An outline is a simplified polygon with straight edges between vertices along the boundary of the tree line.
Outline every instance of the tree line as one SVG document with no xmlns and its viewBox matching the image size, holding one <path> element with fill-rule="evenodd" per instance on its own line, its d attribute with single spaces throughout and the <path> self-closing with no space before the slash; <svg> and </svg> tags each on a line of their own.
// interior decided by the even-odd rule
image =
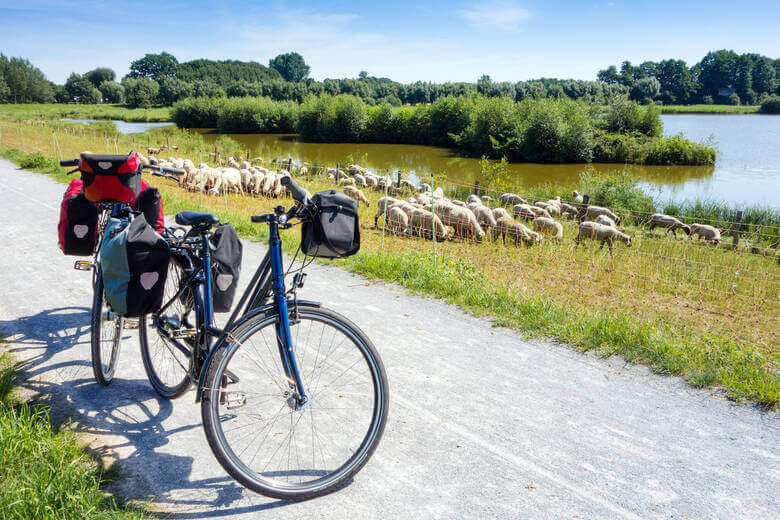
<svg viewBox="0 0 780 520">
<path fill-rule="evenodd" d="M 40 70 L 24 58 L 9 58 L 0 54 L 0 103 L 123 103 L 131 107 L 169 106 L 187 97 L 267 97 L 273 100 L 302 102 L 309 96 L 350 94 L 373 106 L 386 103 L 392 106 L 433 102 L 443 97 L 480 95 L 488 97 L 506 97 L 518 102 L 528 98 L 563 98 L 580 99 L 595 104 L 602 104 L 618 94 L 643 103 L 658 102 L 668 104 L 714 103 L 756 104 L 779 92 L 780 60 L 754 54 L 738 55 L 732 51 L 720 50 L 709 53 L 691 68 L 682 60 L 647 61 L 636 66 L 625 60 L 619 69 L 614 65 L 598 72 L 596 81 L 545 78 L 518 82 L 495 82 L 486 74 L 474 82 L 417 82 L 404 84 L 361 71 L 357 78 L 328 79 L 317 81 L 309 77 L 309 67 L 301 55 L 294 52 L 279 55 L 270 60 L 267 66 L 250 61 L 199 59 L 180 63 L 171 53 L 148 54 L 132 62 L 127 76 L 118 81 L 113 70 L 102 66 L 82 74 L 73 72 L 62 86 L 47 80 Z"/>
</svg>

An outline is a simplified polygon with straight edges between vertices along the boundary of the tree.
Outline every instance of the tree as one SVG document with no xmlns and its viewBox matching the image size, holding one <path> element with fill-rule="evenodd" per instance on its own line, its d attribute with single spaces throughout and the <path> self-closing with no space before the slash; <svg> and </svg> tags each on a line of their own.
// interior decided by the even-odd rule
<svg viewBox="0 0 780 520">
<path fill-rule="evenodd" d="M 88 72 L 83 75 L 97 88 L 99 88 L 103 82 L 108 81 L 114 81 L 116 77 L 115 73 L 112 69 L 104 67 L 99 67 Z"/>
<path fill-rule="evenodd" d="M 611 65 L 606 69 L 600 70 L 597 75 L 597 79 L 606 83 L 612 84 L 619 83 L 620 77 L 618 73 L 615 65 Z"/>
<path fill-rule="evenodd" d="M 644 103 L 648 103 L 657 98 L 660 92 L 660 82 L 654 77 L 645 77 L 647 78 L 642 78 L 635 82 L 631 89 L 631 99 L 633 99 Z"/>
<path fill-rule="evenodd" d="M 0 76 L 0 103 L 8 103 L 10 100 L 11 91 L 1 74 Z"/>
<path fill-rule="evenodd" d="M 760 95 L 766 93 L 771 94 L 777 88 L 776 81 L 776 71 L 770 60 L 766 58 L 762 58 L 757 62 L 753 72 L 753 89 Z"/>
<path fill-rule="evenodd" d="M 28 59 L 18 58 L 8 58 L 0 53 L 0 75 L 8 90 L 8 101 L 16 103 L 49 103 L 54 101 L 54 91 L 53 84 L 47 80 L 41 71 L 30 63 Z"/>
<path fill-rule="evenodd" d="M 139 107 L 146 108 L 150 107 L 157 102 L 157 98 L 159 91 L 159 86 L 157 82 L 145 77 L 137 78 L 126 78 L 121 82 L 125 90 L 126 101 L 129 106 L 134 108 Z"/>
<path fill-rule="evenodd" d="M 102 97 L 102 93 L 90 83 L 88 81 L 88 85 L 80 96 L 79 103 L 84 104 L 97 104 L 101 103 Z"/>
<path fill-rule="evenodd" d="M 124 87 L 120 84 L 114 81 L 103 81 L 100 86 L 99 89 L 102 95 L 104 102 L 115 104 L 123 103 L 125 98 Z"/>
<path fill-rule="evenodd" d="M 176 78 L 166 77 L 159 81 L 159 101 L 164 105 L 171 105 L 181 99 L 192 96 L 194 92 L 194 88 L 192 84 L 180 80 Z"/>
<path fill-rule="evenodd" d="M 714 97 L 718 95 L 718 89 L 722 87 L 732 87 L 735 82 L 734 73 L 737 54 L 732 51 L 722 50 L 710 52 L 698 63 L 699 70 L 698 79 L 701 86 L 701 91 L 703 95 L 710 95 Z"/>
<path fill-rule="evenodd" d="M 361 80 L 366 80 L 368 77 L 368 72 L 364 70 L 363 70 L 359 72 L 359 74 L 358 78 Z"/>
<path fill-rule="evenodd" d="M 307 77 L 310 71 L 310 67 L 305 62 L 302 56 L 296 52 L 281 54 L 277 56 L 269 61 L 269 67 L 278 71 L 281 76 L 287 81 L 297 82 L 302 80 Z"/>
<path fill-rule="evenodd" d="M 100 103 L 102 95 L 86 77 L 74 72 L 68 78 L 64 86 L 69 95 L 70 101 L 74 101 L 78 103 L 87 104 L 93 104 Z"/>
<path fill-rule="evenodd" d="M 226 97 L 226 92 L 218 85 L 215 82 L 207 80 L 197 80 L 193 82 L 193 93 L 195 97 Z"/>
<path fill-rule="evenodd" d="M 129 78 L 146 78 L 158 81 L 165 77 L 172 77 L 176 75 L 178 66 L 178 61 L 174 56 L 166 52 L 158 54 L 146 54 L 143 58 L 133 61 L 130 66 Z"/>
<path fill-rule="evenodd" d="M 734 70 L 734 79 L 733 86 L 736 90 L 736 92 L 743 101 L 755 94 L 752 89 L 753 85 L 752 74 L 753 63 L 747 55 L 743 55 L 736 59 Z"/>
</svg>

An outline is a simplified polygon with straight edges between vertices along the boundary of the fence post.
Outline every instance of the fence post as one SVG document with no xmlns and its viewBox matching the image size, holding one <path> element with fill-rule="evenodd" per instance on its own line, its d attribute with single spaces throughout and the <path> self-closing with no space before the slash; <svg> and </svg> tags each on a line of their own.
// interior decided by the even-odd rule
<svg viewBox="0 0 780 520">
<path fill-rule="evenodd" d="M 215 145 L 214 153 L 215 159 L 214 159 L 216 164 L 219 165 L 219 158 L 218 147 Z"/>
<path fill-rule="evenodd" d="M 383 249 L 386 229 L 387 213 L 388 208 L 387 206 L 388 188 L 388 184 L 389 183 L 385 182 L 385 196 L 384 200 L 385 210 L 383 215 L 381 244 L 380 245 L 380 256 L 383 256 Z"/>
<path fill-rule="evenodd" d="M 150 148 L 151 146 L 150 141 L 150 137 L 151 136 L 147 135 L 147 148 Z M 148 150 L 147 151 L 148 153 Z"/>
<path fill-rule="evenodd" d="M 739 210 L 737 213 L 736 219 L 732 226 L 732 237 L 733 235 L 732 249 L 735 250 L 738 248 L 739 237 L 741 230 L 742 225 L 741 222 L 743 215 L 743 211 Z"/>
<path fill-rule="evenodd" d="M 167 136 L 166 138 L 166 148 L 170 148 L 169 142 L 169 138 Z"/>
<path fill-rule="evenodd" d="M 401 182 L 401 172 L 400 169 L 397 173 L 397 187 L 399 190 L 400 192 Z"/>
<path fill-rule="evenodd" d="M 580 207 L 577 216 L 577 220 L 581 223 L 585 218 L 589 204 L 589 195 L 583 195 L 583 202 Z"/>
<path fill-rule="evenodd" d="M 436 231 L 435 220 L 436 216 L 435 211 L 435 199 L 431 198 L 431 209 L 432 217 L 431 221 L 432 229 L 432 244 L 433 262 L 434 272 L 436 269 Z M 432 172 L 430 175 L 431 193 L 433 193 L 434 189 L 434 175 Z"/>
<path fill-rule="evenodd" d="M 476 182 L 475 180 L 474 193 L 475 195 L 479 196 L 480 192 L 480 183 L 478 179 Z"/>
</svg>

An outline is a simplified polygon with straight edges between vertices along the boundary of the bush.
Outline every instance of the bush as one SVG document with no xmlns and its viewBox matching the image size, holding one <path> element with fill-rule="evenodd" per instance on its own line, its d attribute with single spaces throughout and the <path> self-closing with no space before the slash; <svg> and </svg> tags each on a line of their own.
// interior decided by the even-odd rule
<svg viewBox="0 0 780 520">
<path fill-rule="evenodd" d="M 27 155 L 21 159 L 20 164 L 21 168 L 29 170 L 50 170 L 56 167 L 54 162 L 39 152 L 35 152 Z"/>
<path fill-rule="evenodd" d="M 654 213 L 654 200 L 639 187 L 639 181 L 625 171 L 617 171 L 609 173 L 601 173 L 592 168 L 587 168 L 580 176 L 580 191 L 589 195 L 591 204 L 610 207 L 618 211 L 631 211 L 641 213 L 636 218 L 642 218 L 644 214 Z"/>
<path fill-rule="evenodd" d="M 449 146 L 455 144 L 454 136 L 456 136 L 465 130 L 470 120 L 470 112 L 473 104 L 469 99 L 462 97 L 447 96 L 439 99 L 432 104 L 429 109 L 430 113 L 432 140 L 432 144 Z"/>
<path fill-rule="evenodd" d="M 226 99 L 222 98 L 200 97 L 202 98 L 191 98 L 185 99 L 174 104 L 171 110 L 171 117 L 178 127 L 183 128 L 216 128 L 219 114 L 219 110 Z"/>
<path fill-rule="evenodd" d="M 298 131 L 304 139 L 323 142 L 358 142 L 363 134 L 367 120 L 367 108 L 364 102 L 355 96 L 348 95 L 331 96 L 327 95 L 320 97 L 308 97 L 300 107 L 298 122 Z"/>
<path fill-rule="evenodd" d="M 194 92 L 192 84 L 183 81 L 175 78 L 166 77 L 159 81 L 159 90 L 158 99 L 161 104 L 168 106 L 182 99 L 192 96 Z"/>
<path fill-rule="evenodd" d="M 702 102 L 703 104 L 712 105 L 714 104 L 714 100 L 712 96 L 710 95 L 705 95 L 704 97 L 703 95 Z"/>
<path fill-rule="evenodd" d="M 604 127 L 608 132 L 626 134 L 624 133 L 638 132 L 648 136 L 654 137 L 662 135 L 663 126 L 660 116 L 660 109 L 652 103 L 644 108 L 630 101 L 624 96 L 616 96 L 610 100 L 604 120 Z"/>
<path fill-rule="evenodd" d="M 732 93 L 728 98 L 728 103 L 735 106 L 741 104 L 741 102 L 740 98 L 737 93 Z"/>
<path fill-rule="evenodd" d="M 225 101 L 218 107 L 217 127 L 220 133 L 290 133 L 295 131 L 297 119 L 297 105 L 291 102 L 275 102 L 268 98 L 247 98 L 232 98 Z"/>
<path fill-rule="evenodd" d="M 155 81 L 151 79 L 143 77 L 137 78 L 126 78 L 121 82 L 125 89 L 126 101 L 131 108 L 148 108 L 156 103 L 159 92 L 159 84 Z"/>
<path fill-rule="evenodd" d="M 761 105 L 760 112 L 766 114 L 780 114 L 780 96 L 773 96 L 767 98 L 763 101 Z"/>
<path fill-rule="evenodd" d="M 105 103 L 119 104 L 124 102 L 124 89 L 121 84 L 113 81 L 104 81 L 100 86 L 99 90 Z"/>
</svg>

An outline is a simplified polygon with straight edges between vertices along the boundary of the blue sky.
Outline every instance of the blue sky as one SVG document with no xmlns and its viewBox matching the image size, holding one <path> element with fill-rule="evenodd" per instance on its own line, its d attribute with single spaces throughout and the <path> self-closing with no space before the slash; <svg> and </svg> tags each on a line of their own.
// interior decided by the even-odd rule
<svg viewBox="0 0 780 520">
<path fill-rule="evenodd" d="M 0 53 L 27 57 L 55 82 L 62 83 L 71 71 L 84 72 L 97 66 L 110 66 L 120 77 L 127 73 L 130 61 L 146 53 L 166 50 L 182 61 L 198 58 L 254 60 L 264 64 L 274 55 L 293 50 L 301 53 L 310 65 L 312 78 L 356 77 L 361 70 L 400 81 L 474 81 L 483 73 L 497 80 L 520 80 L 541 77 L 593 79 L 599 69 L 626 59 L 636 63 L 673 57 L 696 63 L 707 51 L 725 48 L 780 57 L 780 2 L 707 1 L 709 2 L 600 0 L 590 2 L 521 0 L 350 2 L 242 2 L 226 0 L 190 1 L 0 0 Z"/>
</svg>

